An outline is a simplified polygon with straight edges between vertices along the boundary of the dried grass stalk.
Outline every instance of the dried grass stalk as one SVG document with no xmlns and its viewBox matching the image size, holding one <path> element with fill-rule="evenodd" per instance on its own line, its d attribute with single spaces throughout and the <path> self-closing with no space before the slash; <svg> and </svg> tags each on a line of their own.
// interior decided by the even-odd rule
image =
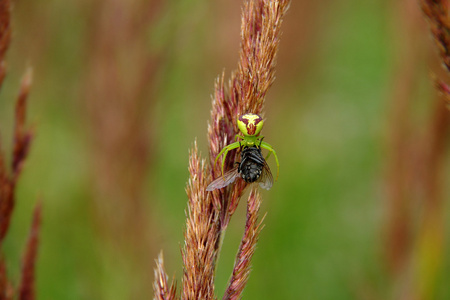
<svg viewBox="0 0 450 300">
<path fill-rule="evenodd" d="M 291 2 L 286 0 L 278 1 L 250 0 L 245 2 L 242 12 L 240 59 L 238 65 L 238 70 L 232 73 L 227 85 L 225 86 L 224 75 L 217 79 L 213 98 L 210 123 L 208 125 L 208 132 L 210 164 L 213 180 L 222 174 L 219 165 L 214 165 L 214 160 L 222 148 L 234 140 L 235 135 L 239 132 L 236 123 L 236 116 L 249 112 L 263 115 L 265 96 L 274 80 L 276 57 L 281 36 L 281 26 L 283 18 Z M 246 184 L 238 180 L 236 183 L 220 191 L 213 191 L 215 205 L 221 209 L 221 227 L 226 228 L 230 218 L 233 215 Z M 237 151 L 231 151 L 227 156 L 225 166 L 228 170 L 238 158 Z"/>
<path fill-rule="evenodd" d="M 168 277 L 165 271 L 163 261 L 163 256 L 162 252 L 161 252 L 156 262 L 155 276 L 154 287 L 155 300 L 174 300 L 179 298 L 176 295 L 176 287 L 172 281 L 170 288 L 168 282 Z"/>
<path fill-rule="evenodd" d="M 10 180 L 4 158 L 4 154 L 1 148 L 1 140 L 0 143 L 0 246 L 9 226 L 10 217 L 13 207 L 13 198 Z M 6 52 L 9 46 L 11 37 L 10 18 L 10 1 L 1 1 L 0 4 L 0 88 L 6 73 L 6 64 L 4 60 Z"/>
<path fill-rule="evenodd" d="M 449 127 L 449 115 L 443 104 L 441 99 L 432 102 L 432 108 L 425 124 L 418 124 L 413 111 L 415 87 L 419 79 L 419 74 L 415 67 L 422 56 L 419 48 L 410 46 L 412 39 L 417 39 L 420 16 L 413 9 L 418 5 L 406 0 L 400 4 L 401 9 L 414 5 L 408 12 L 395 19 L 400 24 L 396 28 L 401 30 L 402 38 L 407 41 L 400 44 L 401 59 L 397 65 L 395 80 L 391 117 L 389 129 L 389 152 L 387 185 L 388 191 L 387 197 L 386 260 L 391 282 L 392 299 L 433 299 L 430 287 L 435 286 L 439 274 L 437 266 L 441 264 L 442 258 L 442 189 L 444 160 Z M 442 10 L 435 10 L 444 2 L 438 1 L 421 1 L 423 11 L 428 16 L 435 39 L 439 46 L 444 46 L 448 37 L 438 34 L 437 28 L 443 29 L 445 24 L 438 20 L 444 16 Z M 448 60 L 448 51 L 440 51 L 442 61 Z M 442 83 L 439 89 L 448 88 L 441 80 L 435 79 L 436 84 Z M 415 209 L 413 203 L 420 203 L 420 210 Z"/>
<path fill-rule="evenodd" d="M 281 35 L 281 25 L 283 17 L 289 6 L 289 0 L 249 0 L 244 3 L 242 14 L 240 58 L 237 71 L 233 72 L 226 83 L 224 73 L 216 80 L 212 103 L 211 118 L 208 125 L 209 159 L 208 164 L 199 156 L 196 142 L 190 154 L 189 168 L 190 178 L 186 191 L 189 199 L 186 224 L 185 243 L 182 255 L 184 264 L 181 299 L 216 299 L 214 288 L 215 268 L 220 247 L 221 237 L 237 207 L 240 198 L 247 184 L 241 179 L 223 189 L 206 193 L 207 184 L 221 175 L 220 165 L 214 165 L 215 158 L 222 148 L 232 142 L 238 131 L 236 120 L 237 116 L 250 112 L 262 115 L 266 93 L 274 81 L 274 70 L 276 62 L 276 56 Z M 250 268 L 250 260 L 253 254 L 261 227 L 261 223 L 257 221 L 261 199 L 257 191 L 253 190 L 249 196 L 246 228 L 236 260 L 235 267 L 224 299 L 235 299 L 239 298 L 248 279 Z M 231 168 L 237 159 L 238 152 L 234 149 L 226 156 L 225 169 Z M 159 281 L 162 276 L 157 276 L 155 284 L 155 293 L 160 295 Z M 160 270 L 156 274 L 163 274 Z"/>
<path fill-rule="evenodd" d="M 31 141 L 33 136 L 32 131 L 25 127 L 25 123 L 27 99 L 31 83 L 31 71 L 29 70 L 23 78 L 19 94 L 16 105 L 15 116 L 14 140 L 11 167 L 9 171 L 5 162 L 4 153 L 0 150 L 0 245 L 1 245 L 8 231 L 11 218 L 15 203 L 15 186 L 28 153 Z M 40 218 L 41 206 L 39 203 L 35 210 L 29 240 L 25 252 L 22 269 L 20 286 L 17 291 L 17 299 L 22 300 L 30 300 L 35 299 L 34 284 L 35 262 L 37 254 L 38 242 L 38 236 L 40 225 Z M 5 268 L 4 260 L 0 258 L 0 300 L 5 299 L 13 299 L 16 292 L 7 276 Z"/>
<path fill-rule="evenodd" d="M 1 2 L 0 0 L 0 62 L 3 64 L 4 59 L 5 55 L 10 43 L 11 37 L 11 29 L 10 20 L 11 6 L 10 1 L 6 0 L 2 0 Z M 0 83 L 1 85 L 1 80 Z"/>
<path fill-rule="evenodd" d="M 25 122 L 26 100 L 27 99 L 31 83 L 31 70 L 28 70 L 23 78 L 16 104 L 14 138 L 14 146 L 11 167 L 11 172 L 8 172 L 5 162 L 4 155 L 0 149 L 0 245 L 3 240 L 9 227 L 10 220 L 14 206 L 15 200 L 15 195 L 14 191 L 16 182 L 24 162 L 27 156 L 32 138 L 32 134 L 31 130 L 25 129 Z"/>
<path fill-rule="evenodd" d="M 244 233 L 236 259 L 232 276 L 229 283 L 223 299 L 226 300 L 233 300 L 240 299 L 244 288 L 248 280 L 251 270 L 250 265 L 251 259 L 254 253 L 260 232 L 263 229 L 262 222 L 264 220 L 258 221 L 259 210 L 261 203 L 261 198 L 257 189 L 253 188 L 249 196 L 247 203 L 247 218 Z"/>
<path fill-rule="evenodd" d="M 14 297 L 14 288 L 7 276 L 6 265 L 4 260 L 3 257 L 0 257 L 0 300 L 6 300 L 13 299 Z"/>
<path fill-rule="evenodd" d="M 428 21 L 432 35 L 439 50 L 439 54 L 442 62 L 448 72 L 450 72 L 450 20 L 448 12 L 449 12 L 449 4 L 447 0 L 421 0 L 421 7 Z M 447 84 L 442 79 L 435 77 L 434 79 L 437 90 L 445 95 L 445 99 L 449 105 L 448 107 L 450 110 L 450 90 Z"/>
<path fill-rule="evenodd" d="M 32 223 L 25 253 L 23 259 L 22 265 L 22 269 L 20 285 L 18 289 L 18 300 L 35 300 L 35 262 L 36 260 L 39 242 L 39 235 L 40 231 L 41 219 L 42 204 L 38 203 L 35 208 L 34 211 Z"/>
<path fill-rule="evenodd" d="M 162 53 L 154 53 L 149 47 L 149 39 L 150 29 L 157 27 L 158 19 L 163 13 L 163 0 L 139 0 L 127 1 L 105 0 L 86 1 L 89 12 L 89 28 L 86 46 L 86 75 L 84 79 L 86 113 L 86 123 L 88 127 L 90 149 L 89 153 L 90 165 L 93 221 L 96 225 L 96 233 L 100 240 L 102 249 L 111 253 L 109 257 L 101 260 L 104 277 L 113 284 L 125 277 L 133 278 L 125 288 L 126 298 L 141 299 L 151 294 L 151 287 L 147 283 L 152 280 L 151 266 L 153 262 L 152 256 L 157 254 L 152 233 L 156 224 L 146 214 L 149 203 L 145 197 L 146 174 L 153 165 L 152 150 L 155 143 L 148 113 L 154 107 L 157 76 L 163 61 Z"/>
<path fill-rule="evenodd" d="M 194 149 L 191 151 L 189 165 L 190 178 L 186 190 L 189 200 L 187 215 L 185 238 L 185 243 L 183 251 L 183 258 L 184 268 L 182 284 L 182 294 L 181 299 L 185 300 L 190 299 L 214 299 L 214 276 L 216 260 L 218 252 L 217 245 L 220 235 L 219 220 L 219 214 L 212 202 L 213 198 L 209 192 L 206 192 L 206 188 L 209 182 L 205 160 L 201 160 L 198 154 L 197 144 L 194 142 Z"/>
<path fill-rule="evenodd" d="M 32 138 L 32 131 L 25 128 L 26 112 L 26 103 L 30 89 L 32 81 L 32 69 L 28 69 L 23 78 L 17 100 L 15 115 L 14 143 L 12 165 L 13 179 L 15 183 L 19 174 L 22 168 L 23 163 L 28 153 L 30 145 Z"/>
<path fill-rule="evenodd" d="M 15 186 L 28 153 L 32 137 L 32 131 L 25 127 L 27 100 L 32 80 L 32 72 L 30 68 L 23 77 L 16 103 L 15 112 L 15 124 L 13 138 L 14 138 L 11 165 L 9 169 L 7 165 L 4 153 L 1 148 L 1 140 L 0 143 L 0 246 L 1 246 L 9 228 L 10 221 L 15 203 Z M 14 299 L 25 300 L 31 300 L 35 298 L 34 285 L 34 279 L 35 263 L 38 245 L 38 236 L 40 220 L 40 204 L 35 209 L 30 236 L 24 257 L 23 262 L 20 286 L 16 292 L 11 280 L 7 277 L 6 262 L 0 253 L 0 300 Z M 10 11 L 10 1 L 0 1 L 0 88 L 6 73 L 6 64 L 4 60 L 5 54 L 9 46 L 11 38 Z"/>
<path fill-rule="evenodd" d="M 447 69 L 450 73 L 450 20 L 448 14 L 448 1 L 444 0 L 422 0 L 421 3 L 422 10 L 428 19 L 431 32 L 434 38 L 435 42 L 438 47 L 441 59 Z"/>
</svg>

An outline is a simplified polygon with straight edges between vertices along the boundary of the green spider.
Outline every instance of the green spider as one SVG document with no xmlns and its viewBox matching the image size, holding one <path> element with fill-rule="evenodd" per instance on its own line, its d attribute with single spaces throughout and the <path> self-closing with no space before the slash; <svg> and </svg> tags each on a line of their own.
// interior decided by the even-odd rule
<svg viewBox="0 0 450 300">
<path fill-rule="evenodd" d="M 256 114 L 248 113 L 237 117 L 237 123 L 238 127 L 242 134 L 242 136 L 238 134 L 235 137 L 236 142 L 235 142 L 224 147 L 216 157 L 215 162 L 216 163 L 219 157 L 224 154 L 221 166 L 222 176 L 224 175 L 224 166 L 226 157 L 229 151 L 238 148 L 249 147 L 253 147 L 262 148 L 268 150 L 269 154 L 267 155 L 266 159 L 273 153 L 276 161 L 277 169 L 277 179 L 279 174 L 279 163 L 278 158 L 275 151 L 271 145 L 263 141 L 264 136 L 259 136 L 259 134 L 262 129 L 264 123 L 262 118 Z M 238 139 L 242 139 L 239 142 Z"/>
</svg>

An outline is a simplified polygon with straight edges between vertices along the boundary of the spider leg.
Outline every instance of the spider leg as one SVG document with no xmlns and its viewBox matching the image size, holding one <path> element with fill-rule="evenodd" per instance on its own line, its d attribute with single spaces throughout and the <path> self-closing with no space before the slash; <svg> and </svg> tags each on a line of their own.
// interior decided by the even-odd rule
<svg viewBox="0 0 450 300">
<path fill-rule="evenodd" d="M 269 151 L 269 153 L 266 159 L 270 156 L 271 153 L 273 153 L 276 161 L 277 167 L 277 178 L 278 180 L 279 172 L 279 163 L 278 158 L 275 151 L 271 145 L 265 142 L 262 142 L 261 140 L 261 148 L 263 148 Z"/>
<path fill-rule="evenodd" d="M 223 148 L 222 150 L 216 158 L 216 162 L 220 155 L 224 154 L 222 161 L 221 167 L 222 177 L 224 173 L 224 166 L 226 158 L 227 155 L 229 151 L 237 148 L 240 147 L 240 142 L 237 142 L 230 144 Z"/>
<path fill-rule="evenodd" d="M 261 148 L 261 145 L 263 141 L 264 137 L 265 136 L 259 136 L 257 139 L 257 141 L 261 142 L 260 143 L 258 147 Z"/>
<path fill-rule="evenodd" d="M 216 157 L 214 162 L 214 166 L 217 162 L 217 161 L 221 155 L 225 152 L 228 146 L 226 146 L 223 148 L 222 149 Z"/>
<path fill-rule="evenodd" d="M 239 135 L 238 133 L 235 137 L 235 141 L 237 141 L 238 137 L 239 138 L 243 140 L 246 139 L 244 137 Z"/>
</svg>

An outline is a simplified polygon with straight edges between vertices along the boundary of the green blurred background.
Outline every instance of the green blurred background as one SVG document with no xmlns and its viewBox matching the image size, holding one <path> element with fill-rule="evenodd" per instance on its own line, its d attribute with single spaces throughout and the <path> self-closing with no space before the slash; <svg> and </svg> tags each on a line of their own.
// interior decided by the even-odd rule
<svg viewBox="0 0 450 300">
<path fill-rule="evenodd" d="M 38 299 L 151 299 L 154 260 L 162 249 L 167 272 L 180 283 L 182 272 L 181 254 L 187 198 L 184 190 L 188 177 L 188 152 L 196 138 L 203 156 L 207 151 L 206 130 L 215 78 L 224 71 L 226 79 L 238 63 L 241 2 L 221 0 L 135 1 L 84 0 L 39 2 L 23 0 L 13 2 L 13 39 L 7 56 L 8 74 L 0 95 L 0 124 L 3 150 L 10 149 L 14 102 L 21 78 L 27 67 L 33 67 L 34 79 L 29 99 L 28 122 L 35 130 L 36 136 L 19 183 L 16 208 L 3 250 L 11 277 L 19 278 L 21 256 L 28 232 L 33 208 L 38 198 L 43 198 L 43 220 L 37 268 Z M 419 159 L 439 102 L 429 77 L 430 70 L 439 73 L 436 51 L 416 1 L 294 0 L 285 19 L 276 72 L 276 80 L 266 99 L 264 136 L 275 148 L 280 160 L 280 176 L 271 191 L 263 191 L 262 212 L 268 212 L 253 261 L 253 268 L 243 299 L 450 299 L 449 220 L 450 171 L 447 129 L 438 163 L 438 213 L 430 218 L 440 221 L 437 229 L 431 226 L 432 240 L 420 237 L 427 231 L 427 187 L 419 188 L 409 176 L 427 176 L 427 165 Z M 245 221 L 245 207 L 242 202 L 227 231 L 217 273 L 216 294 L 221 298 L 230 275 Z M 390 191 L 397 182 L 402 182 L 404 200 L 398 209 L 408 217 L 395 221 Z M 398 163 L 395 157 L 404 158 L 408 167 L 397 173 L 392 171 Z M 392 146 L 405 135 L 409 144 L 400 150 Z M 397 225 L 407 229 L 398 235 L 390 233 Z M 409 127 L 403 131 L 397 129 L 407 123 Z"/>
</svg>

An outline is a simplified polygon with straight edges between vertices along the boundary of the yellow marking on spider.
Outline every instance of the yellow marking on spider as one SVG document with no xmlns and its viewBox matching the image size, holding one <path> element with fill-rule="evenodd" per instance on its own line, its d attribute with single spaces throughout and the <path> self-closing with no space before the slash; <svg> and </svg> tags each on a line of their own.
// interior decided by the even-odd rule
<svg viewBox="0 0 450 300">
<path fill-rule="evenodd" d="M 251 124 L 255 124 L 255 120 L 259 119 L 261 118 L 257 115 L 253 114 L 246 114 L 242 116 L 243 119 L 247 119 Z"/>
</svg>

